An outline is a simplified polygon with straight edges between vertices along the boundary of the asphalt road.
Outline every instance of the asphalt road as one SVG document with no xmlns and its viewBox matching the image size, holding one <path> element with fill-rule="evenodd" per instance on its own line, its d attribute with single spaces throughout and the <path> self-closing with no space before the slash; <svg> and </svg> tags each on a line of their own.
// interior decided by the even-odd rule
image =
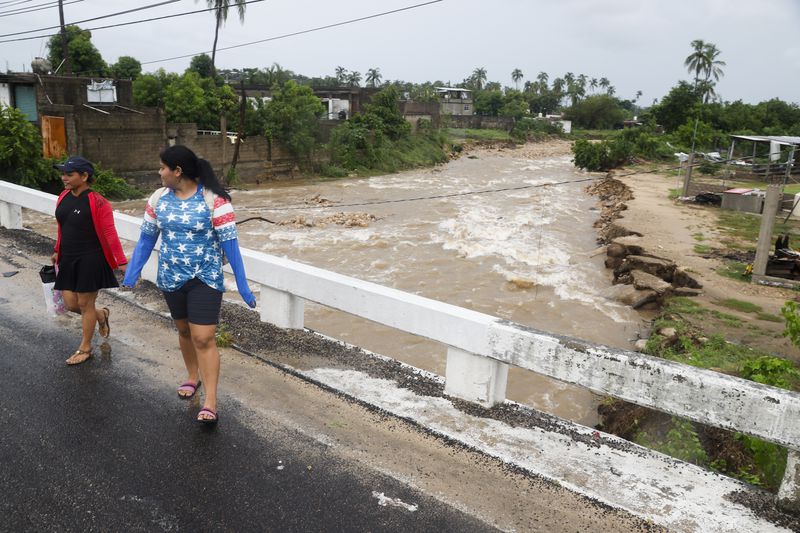
<svg viewBox="0 0 800 533">
<path fill-rule="evenodd" d="M 133 347 L 114 342 L 111 357 L 97 356 L 84 365 L 69 367 L 62 362 L 76 342 L 76 332 L 65 330 L 62 324 L 20 314 L 11 301 L 0 297 L 0 336 L 4 340 L 0 358 L 1 393 L 0 418 L 0 531 L 485 531 L 491 527 L 389 477 L 337 456 L 322 444 L 290 428 L 272 427 L 268 439 L 248 426 L 252 417 L 243 406 L 227 402 L 218 427 L 210 432 L 194 421 L 198 402 L 179 400 L 173 390 L 152 383 L 133 366 L 117 363 L 121 359 L 138 357 Z M 404 505 L 380 505 L 379 493 L 400 500 Z"/>
</svg>

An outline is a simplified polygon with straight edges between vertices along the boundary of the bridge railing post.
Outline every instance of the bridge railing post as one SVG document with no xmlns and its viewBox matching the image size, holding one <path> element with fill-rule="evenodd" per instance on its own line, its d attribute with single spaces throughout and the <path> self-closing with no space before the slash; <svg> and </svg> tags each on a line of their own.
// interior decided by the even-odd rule
<svg viewBox="0 0 800 533">
<path fill-rule="evenodd" d="M 261 311 L 260 316 L 262 321 L 266 322 L 285 329 L 303 329 L 304 325 L 304 300 L 290 293 L 271 288 L 261 284 Z"/>
<path fill-rule="evenodd" d="M 795 513 L 800 512 L 800 452 L 795 450 L 790 449 L 788 453 L 787 463 L 782 482 L 777 495 L 777 500 L 778 506 L 787 511 Z"/>
<path fill-rule="evenodd" d="M 8 229 L 23 229 L 22 220 L 22 208 L 18 205 L 13 204 L 6 202 L 0 201 L 0 225 Z"/>
<path fill-rule="evenodd" d="M 476 402 L 486 407 L 491 407 L 505 400 L 508 372 L 508 365 L 490 358 L 480 356 L 449 346 L 447 354 L 445 377 L 445 393 L 469 401 Z"/>
</svg>

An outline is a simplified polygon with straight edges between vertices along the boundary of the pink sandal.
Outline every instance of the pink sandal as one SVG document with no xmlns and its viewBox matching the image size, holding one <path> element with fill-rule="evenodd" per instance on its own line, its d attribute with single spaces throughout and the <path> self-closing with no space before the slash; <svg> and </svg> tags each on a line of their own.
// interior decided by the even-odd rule
<svg viewBox="0 0 800 533">
<path fill-rule="evenodd" d="M 207 425 L 212 425 L 218 423 L 218 416 L 216 412 L 209 408 L 205 407 L 198 412 L 197 422 Z M 202 417 L 199 415 L 205 414 L 210 415 L 210 417 Z"/>
<path fill-rule="evenodd" d="M 191 381 L 187 381 L 181 384 L 177 389 L 178 395 L 181 399 L 190 399 L 194 396 L 201 385 L 202 381 L 198 380 L 197 383 Z M 187 392 L 190 394 L 181 394 L 181 392 Z"/>
</svg>

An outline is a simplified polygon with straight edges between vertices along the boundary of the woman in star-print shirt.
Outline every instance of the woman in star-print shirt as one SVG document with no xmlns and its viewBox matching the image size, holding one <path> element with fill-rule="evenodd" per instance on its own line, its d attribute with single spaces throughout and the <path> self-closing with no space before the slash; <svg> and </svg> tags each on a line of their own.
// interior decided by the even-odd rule
<svg viewBox="0 0 800 533">
<path fill-rule="evenodd" d="M 155 192 L 146 207 L 140 238 L 134 251 L 123 284 L 126 288 L 134 286 L 160 235 L 162 239 L 159 254 L 157 285 L 162 291 L 179 334 L 179 344 L 188 374 L 188 379 L 177 388 L 181 399 L 191 399 L 204 381 L 206 394 L 203 407 L 198 414 L 197 421 L 211 425 L 217 422 L 217 388 L 219 377 L 220 357 L 215 338 L 224 287 L 222 267 L 223 252 L 230 262 L 241 298 L 251 307 L 256 307 L 256 300 L 248 286 L 239 248 L 231 199 L 217 179 L 210 164 L 184 146 L 176 145 L 164 149 L 160 155 L 161 162 L 159 173 L 164 187 Z"/>
</svg>

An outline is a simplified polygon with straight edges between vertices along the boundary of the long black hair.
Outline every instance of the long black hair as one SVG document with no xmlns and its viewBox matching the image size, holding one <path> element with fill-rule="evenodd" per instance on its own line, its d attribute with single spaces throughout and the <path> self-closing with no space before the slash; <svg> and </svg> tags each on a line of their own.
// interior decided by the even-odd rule
<svg viewBox="0 0 800 533">
<path fill-rule="evenodd" d="M 197 157 L 195 153 L 184 145 L 175 145 L 164 148 L 160 153 L 160 160 L 173 171 L 180 167 L 184 175 L 223 198 L 230 201 L 231 197 L 227 190 L 218 180 L 211 165 L 207 160 Z"/>
</svg>

